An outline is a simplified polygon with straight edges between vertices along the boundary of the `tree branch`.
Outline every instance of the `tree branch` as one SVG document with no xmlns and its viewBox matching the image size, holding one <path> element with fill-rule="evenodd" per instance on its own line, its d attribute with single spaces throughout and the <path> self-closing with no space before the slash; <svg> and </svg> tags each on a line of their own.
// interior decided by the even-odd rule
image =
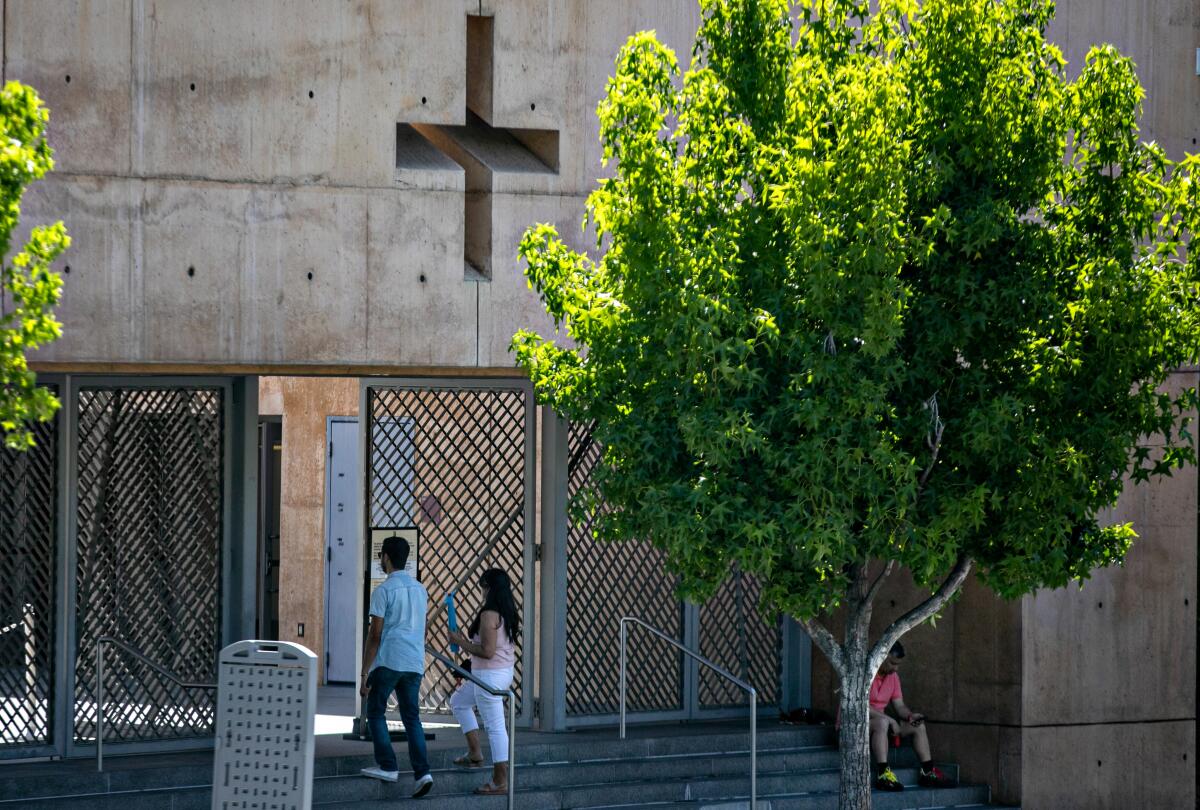
<svg viewBox="0 0 1200 810">
<path fill-rule="evenodd" d="M 925 467 L 925 472 L 920 475 L 920 479 L 917 483 L 917 493 L 925 489 L 925 481 L 929 481 L 929 476 L 937 465 L 937 454 L 942 450 L 942 434 L 946 429 L 946 422 L 942 421 L 941 415 L 937 413 L 937 394 L 925 401 L 925 407 L 930 409 L 930 424 L 934 431 L 932 438 L 925 436 L 925 443 L 933 453 L 929 459 L 929 467 Z"/>
<path fill-rule="evenodd" d="M 894 570 L 895 564 L 895 560 L 889 560 L 883 569 L 871 585 L 864 599 L 865 602 L 872 603 L 876 596 L 883 582 L 890 574 Z"/>
<path fill-rule="evenodd" d="M 849 611 L 846 624 L 847 634 L 845 640 L 847 645 L 861 644 L 865 647 L 869 637 L 869 628 L 873 607 L 869 593 L 870 589 L 868 585 L 870 560 L 868 558 L 862 565 L 854 564 L 850 567 L 851 581 L 848 604 Z"/>
<path fill-rule="evenodd" d="M 872 648 L 870 656 L 870 667 L 872 672 L 876 671 L 895 642 L 903 635 L 935 614 L 961 587 L 971 569 L 973 562 L 971 558 L 964 554 L 959 557 L 954 568 L 935 593 L 926 600 L 893 622 Z"/>
<path fill-rule="evenodd" d="M 815 619 L 795 619 L 804 628 L 812 640 L 827 658 L 840 678 L 844 675 L 844 662 L 841 649 L 832 633 L 820 622 Z"/>
</svg>

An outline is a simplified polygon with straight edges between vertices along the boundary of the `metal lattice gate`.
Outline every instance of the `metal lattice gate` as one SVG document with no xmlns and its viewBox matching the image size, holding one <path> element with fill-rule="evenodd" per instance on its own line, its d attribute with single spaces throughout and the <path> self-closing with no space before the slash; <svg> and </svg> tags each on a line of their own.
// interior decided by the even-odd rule
<svg viewBox="0 0 1200 810">
<path fill-rule="evenodd" d="M 534 418 L 532 398 L 527 387 L 506 383 L 493 385 L 456 383 L 451 386 L 417 384 L 373 385 L 367 387 L 367 519 L 372 527 L 385 520 L 392 528 L 413 527 L 417 532 L 418 574 L 431 599 L 426 636 L 436 646 L 443 647 L 446 627 L 442 596 L 455 589 L 457 613 L 464 624 L 477 613 L 482 600 L 477 577 L 488 567 L 502 568 L 509 574 L 524 622 L 518 642 L 514 682 L 521 717 L 528 720 L 531 706 L 524 699 L 524 673 L 534 671 L 532 657 L 533 496 Z M 429 662 L 422 686 L 422 709 L 446 713 L 455 679 L 435 662 Z"/>
<path fill-rule="evenodd" d="M 211 735 L 214 721 L 213 695 L 208 691 L 183 688 L 129 652 L 130 647 L 185 682 L 214 683 L 221 630 L 221 550 L 224 533 L 225 441 L 225 390 L 221 388 L 84 387 L 77 395 L 77 542 L 75 640 L 76 645 L 74 731 L 77 743 L 94 740 L 96 711 L 95 648 L 102 636 L 116 638 L 125 646 L 105 647 L 105 741 L 165 740 Z"/>
<path fill-rule="evenodd" d="M 675 578 L 666 572 L 665 553 L 645 543 L 604 544 L 593 538 L 590 525 L 572 518 L 569 524 L 567 557 L 566 712 L 574 720 L 611 718 L 618 711 L 617 624 L 621 616 L 632 615 L 680 640 L 714 662 L 756 686 L 760 707 L 780 704 L 784 637 L 779 618 L 764 618 L 758 606 L 760 587 L 755 579 L 735 569 L 710 600 L 702 605 L 685 605 L 674 594 Z M 741 690 L 709 671 L 658 644 L 639 638 L 629 645 L 627 704 L 630 712 L 642 713 L 645 720 L 712 716 L 747 705 L 748 698 Z M 587 483 L 602 454 L 585 424 L 570 424 L 568 436 L 568 496 L 573 498 Z"/>
<path fill-rule="evenodd" d="M 566 711 L 568 717 L 615 715 L 619 711 L 618 656 L 617 623 L 622 616 L 634 615 L 678 639 L 684 634 L 684 604 L 674 594 L 676 579 L 665 572 L 665 553 L 644 543 L 606 544 L 593 539 L 590 522 L 569 521 L 567 562 Z M 627 704 L 630 711 L 680 713 L 684 711 L 684 656 L 668 654 L 650 645 L 636 644 L 629 648 L 629 681 L 627 685 Z M 584 488 L 601 456 L 601 447 L 592 440 L 588 424 L 570 423 L 568 435 L 568 497 L 573 498 Z"/>
<path fill-rule="evenodd" d="M 699 607 L 699 653 L 755 686 L 759 705 L 769 706 L 779 704 L 782 669 L 782 634 L 780 617 L 765 619 L 759 610 L 760 585 L 754 578 L 734 569 L 714 596 Z M 701 668 L 698 674 L 698 701 L 701 709 L 715 709 L 748 705 L 748 694 L 706 668 Z"/>
<path fill-rule="evenodd" d="M 33 425 L 36 446 L 22 453 L 0 448 L 0 755 L 53 744 L 52 710 L 55 658 L 55 611 L 57 584 L 56 522 L 58 433 L 56 421 Z"/>
</svg>

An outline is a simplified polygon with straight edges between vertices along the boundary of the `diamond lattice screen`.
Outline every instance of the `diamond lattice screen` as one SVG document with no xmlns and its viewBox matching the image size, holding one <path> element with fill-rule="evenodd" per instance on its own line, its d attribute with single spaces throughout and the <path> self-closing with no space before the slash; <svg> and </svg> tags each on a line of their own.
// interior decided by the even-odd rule
<svg viewBox="0 0 1200 810">
<path fill-rule="evenodd" d="M 604 544 L 593 538 L 590 524 L 572 517 L 569 529 L 567 563 L 566 695 L 568 716 L 610 715 L 619 712 L 619 663 L 618 622 L 625 615 L 635 616 L 675 638 L 683 638 L 683 605 L 674 594 L 675 578 L 666 573 L 664 553 L 645 543 Z M 683 675 L 682 656 L 638 629 L 631 629 L 628 657 L 627 709 L 632 712 L 651 711 L 675 711 L 683 709 Z M 588 482 L 601 456 L 601 447 L 591 440 L 589 425 L 571 423 L 568 436 L 568 494 L 572 499 Z"/>
<path fill-rule="evenodd" d="M 77 741 L 95 738 L 95 646 L 101 635 L 118 638 L 185 682 L 214 683 L 220 639 L 220 589 L 224 469 L 223 391 L 218 388 L 108 388 L 80 390 L 78 409 L 78 490 L 77 637 L 75 732 Z M 214 718 L 213 693 L 182 688 L 120 650 L 110 648 L 105 659 L 106 741 L 160 740 L 211 734 Z"/>
<path fill-rule="evenodd" d="M 778 618 L 765 619 L 757 607 L 761 589 L 756 579 L 734 569 L 715 595 L 700 607 L 699 653 L 754 686 L 760 706 L 778 704 L 780 691 L 782 634 Z M 703 666 L 699 674 L 699 703 L 704 708 L 713 708 L 748 705 L 748 693 Z"/>
<path fill-rule="evenodd" d="M 34 424 L 35 447 L 21 453 L 0 447 L 0 748 L 52 743 L 50 711 L 54 679 L 55 600 L 56 580 L 57 422 Z"/>
<path fill-rule="evenodd" d="M 494 566 L 508 572 L 521 613 L 526 592 L 525 561 L 526 430 L 526 395 L 522 390 L 479 389 L 371 388 L 369 395 L 370 431 L 368 471 L 371 525 L 419 528 L 418 574 L 430 597 L 427 639 L 436 648 L 445 648 L 446 621 L 441 599 L 464 575 L 469 577 L 456 596 L 456 612 L 464 628 L 482 605 L 477 575 Z M 427 711 L 446 712 L 455 681 L 442 665 L 430 659 L 422 686 L 422 707 Z M 523 666 L 522 650 L 531 628 L 521 627 L 513 685 L 520 704 Z M 469 567 L 489 544 L 493 547 L 472 572 Z"/>
</svg>

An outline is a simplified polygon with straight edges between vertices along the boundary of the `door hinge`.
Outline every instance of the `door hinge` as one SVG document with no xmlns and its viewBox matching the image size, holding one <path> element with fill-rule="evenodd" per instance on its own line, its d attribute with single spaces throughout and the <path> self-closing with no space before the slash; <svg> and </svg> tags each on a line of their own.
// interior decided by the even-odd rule
<svg viewBox="0 0 1200 810">
<path fill-rule="evenodd" d="M 334 453 L 334 446 L 332 442 L 330 442 L 328 452 L 329 458 L 333 458 L 332 457 Z"/>
<path fill-rule="evenodd" d="M 542 702 L 540 698 L 533 698 L 532 714 L 534 719 L 540 719 L 542 714 L 542 708 L 541 704 Z"/>
<path fill-rule="evenodd" d="M 330 655 L 327 651 L 325 654 L 325 669 L 327 674 L 330 663 Z M 325 676 L 328 677 L 328 675 Z"/>
<path fill-rule="evenodd" d="M 331 562 L 332 556 L 332 551 L 331 547 L 327 547 L 327 562 Z"/>
<path fill-rule="evenodd" d="M 539 543 L 534 545 L 534 561 L 539 562 L 542 560 L 542 544 Z"/>
</svg>

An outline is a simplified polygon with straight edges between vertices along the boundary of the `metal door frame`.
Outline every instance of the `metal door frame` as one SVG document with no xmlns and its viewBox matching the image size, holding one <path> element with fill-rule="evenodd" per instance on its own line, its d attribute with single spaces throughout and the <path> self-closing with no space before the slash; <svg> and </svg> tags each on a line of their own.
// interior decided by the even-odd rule
<svg viewBox="0 0 1200 810">
<path fill-rule="evenodd" d="M 365 576 L 367 561 L 366 531 L 370 523 L 368 490 L 370 483 L 368 444 L 370 440 L 368 428 L 371 423 L 369 389 L 450 390 L 519 390 L 524 398 L 525 433 L 524 440 L 524 494 L 523 603 L 521 607 L 524 627 L 521 647 L 522 697 L 517 723 L 525 728 L 532 724 L 537 693 L 537 633 L 536 629 L 537 577 L 537 510 L 536 449 L 537 417 L 532 384 L 528 378 L 478 378 L 360 377 L 359 406 L 359 451 L 362 476 L 359 489 L 358 530 L 359 556 L 357 592 L 361 593 L 366 585 Z M 361 633 L 355 633 L 356 660 L 361 660 L 363 641 Z M 356 715 L 362 715 L 361 696 L 356 692 Z M 439 638 L 426 627 L 426 640 Z M 439 600 L 440 594 L 430 594 L 431 601 Z"/>
<path fill-rule="evenodd" d="M 65 516 L 60 529 L 60 549 L 65 545 L 60 573 L 63 578 L 60 617 L 64 631 L 60 637 L 63 664 L 56 685 L 68 699 L 60 701 L 63 709 L 62 724 L 56 730 L 65 746 L 65 757 L 89 756 L 95 752 L 95 742 L 76 742 L 74 733 L 78 634 L 75 619 L 77 600 L 75 580 L 78 557 L 78 488 L 76 458 L 79 446 L 78 425 L 79 392 L 88 388 L 221 388 L 223 400 L 222 428 L 223 432 L 220 600 L 221 643 L 227 643 L 234 636 L 241 617 L 233 616 L 234 590 L 244 587 L 247 575 L 253 583 L 254 571 L 239 571 L 235 562 L 242 558 L 235 546 L 234 497 L 235 456 L 238 450 L 234 443 L 239 404 L 247 411 L 252 410 L 257 424 L 257 391 L 255 387 L 253 410 L 235 400 L 233 376 L 153 376 L 67 375 L 62 410 L 69 421 L 63 435 L 67 458 L 63 466 L 67 485 L 60 496 L 60 517 Z M 109 743 L 116 753 L 129 754 L 212 748 L 213 738 L 189 738 L 177 740 L 122 742 Z M 257 456 L 255 442 L 245 442 L 251 455 Z M 94 655 L 94 650 L 85 650 L 83 655 Z M 256 473 L 246 479 L 257 481 Z"/>
</svg>

